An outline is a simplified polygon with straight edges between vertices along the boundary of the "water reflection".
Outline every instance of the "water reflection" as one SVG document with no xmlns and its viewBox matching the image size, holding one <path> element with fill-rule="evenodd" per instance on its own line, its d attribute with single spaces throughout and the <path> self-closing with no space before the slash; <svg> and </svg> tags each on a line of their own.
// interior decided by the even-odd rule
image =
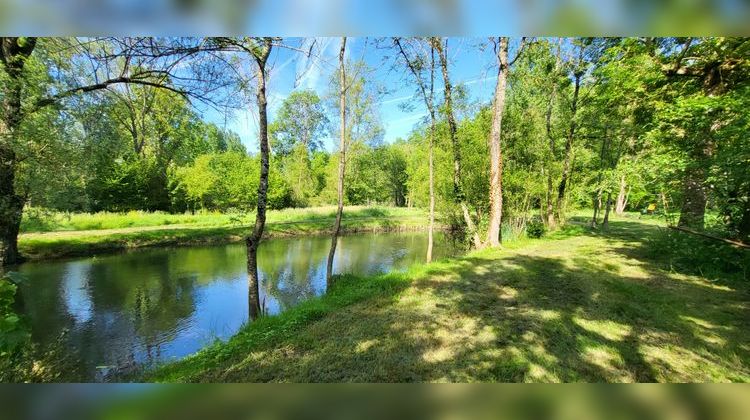
<svg viewBox="0 0 750 420">
<path fill-rule="evenodd" d="M 215 339 L 226 339 L 236 332 L 248 317 L 246 258 L 245 244 L 236 244 L 205 247 L 148 249 L 125 254 L 58 262 L 25 264 L 19 271 L 28 279 L 22 287 L 26 315 L 31 323 L 35 340 L 46 344 L 56 339 L 63 330 L 67 330 L 66 343 L 81 359 L 85 371 L 92 379 L 112 366 L 124 366 L 182 357 L 198 350 Z M 327 236 L 265 240 L 258 251 L 261 303 L 266 313 L 276 314 L 326 290 L 325 267 L 330 241 Z M 344 236 L 340 238 L 334 265 L 334 273 L 371 274 L 404 268 L 414 263 L 423 261 L 426 250 L 426 233 L 391 233 Z M 436 240 L 435 253 L 438 258 L 453 253 L 453 248 L 441 237 Z"/>
</svg>

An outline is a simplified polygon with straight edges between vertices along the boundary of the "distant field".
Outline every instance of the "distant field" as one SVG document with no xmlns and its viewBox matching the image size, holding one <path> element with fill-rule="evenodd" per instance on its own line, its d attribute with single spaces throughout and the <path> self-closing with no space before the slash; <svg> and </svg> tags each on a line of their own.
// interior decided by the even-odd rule
<svg viewBox="0 0 750 420">
<path fill-rule="evenodd" d="M 21 233 L 97 230 L 160 226 L 183 225 L 205 226 L 246 225 L 254 222 L 255 213 L 235 214 L 228 214 L 217 212 L 207 212 L 172 214 L 161 212 L 131 211 L 124 213 L 101 212 L 95 213 L 78 213 L 58 212 L 34 208 L 26 210 L 21 226 Z M 335 217 L 336 208 L 331 206 L 294 209 L 272 210 L 267 213 L 267 222 L 271 223 L 324 220 Z M 346 211 L 357 217 L 411 217 L 427 214 L 423 211 L 418 209 L 372 206 L 349 206 Z"/>
<path fill-rule="evenodd" d="M 19 240 L 19 249 L 27 258 L 36 260 L 96 254 L 152 246 L 187 245 L 239 241 L 247 234 L 254 219 L 254 214 L 240 215 L 230 215 L 217 213 L 172 215 L 164 213 L 131 212 L 123 213 L 68 214 L 62 213 L 49 213 L 44 224 L 34 224 L 33 220 L 27 221 Z M 427 213 L 422 209 L 405 208 L 353 206 L 345 208 L 342 228 L 344 232 L 402 230 L 422 229 L 427 223 Z M 265 236 L 286 236 L 323 233 L 329 231 L 335 217 L 335 206 L 313 208 L 268 211 Z"/>
</svg>

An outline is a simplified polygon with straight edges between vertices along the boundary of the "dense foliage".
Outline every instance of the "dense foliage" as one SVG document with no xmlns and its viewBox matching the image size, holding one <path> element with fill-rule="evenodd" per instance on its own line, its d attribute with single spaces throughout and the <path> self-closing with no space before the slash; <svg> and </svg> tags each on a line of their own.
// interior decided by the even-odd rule
<svg viewBox="0 0 750 420">
<path fill-rule="evenodd" d="M 522 49 L 515 40 L 517 58 L 510 68 L 501 135 L 503 160 L 503 219 L 509 221 L 535 213 L 550 227 L 564 222 L 566 210 L 578 207 L 595 207 L 594 225 L 611 212 L 642 211 L 650 205 L 685 226 L 711 228 L 731 237 L 747 239 L 750 234 L 750 145 L 746 134 L 750 126 L 746 111 L 750 102 L 749 64 L 750 42 L 742 38 L 631 38 L 615 39 L 528 39 Z M 15 155 L 21 157 L 15 167 L 15 189 L 29 207 L 69 211 L 107 211 L 154 210 L 179 213 L 198 210 L 247 211 L 255 206 L 260 161 L 255 151 L 247 151 L 238 135 L 205 121 L 194 105 L 177 92 L 149 85 L 127 84 L 95 94 L 71 97 L 63 108 L 45 108 L 28 114 L 14 134 Z M 430 122 L 419 123 L 408 137 L 388 144 L 382 141 L 384 129 L 377 107 L 382 91 L 366 64 L 352 61 L 347 72 L 355 76 L 347 90 L 347 179 L 344 187 L 346 204 L 384 204 L 426 207 L 429 200 L 427 144 Z M 268 126 L 272 151 L 268 206 L 273 209 L 335 203 L 338 151 L 324 146 L 337 130 L 337 80 L 333 74 L 329 94 L 321 96 L 311 90 L 297 90 L 288 95 Z M 461 183 L 473 220 L 482 230 L 487 224 L 490 157 L 488 145 L 493 103 L 472 102 L 460 83 L 452 92 L 463 168 Z M 62 63 L 66 56 L 51 41 L 40 42 L 24 69 L 26 95 L 31 99 L 68 82 L 61 77 L 87 78 L 84 67 Z M 444 108 L 436 92 L 435 182 L 438 212 L 460 224 L 452 176 L 453 158 Z M 705 211 L 719 216 L 708 221 Z M 7 70 L 0 75 L 9 84 Z"/>
</svg>

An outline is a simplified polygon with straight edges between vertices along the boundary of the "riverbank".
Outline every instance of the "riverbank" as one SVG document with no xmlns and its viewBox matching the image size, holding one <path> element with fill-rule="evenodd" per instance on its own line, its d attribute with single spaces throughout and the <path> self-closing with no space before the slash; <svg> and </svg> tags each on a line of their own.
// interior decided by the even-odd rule
<svg viewBox="0 0 750 420">
<path fill-rule="evenodd" d="M 747 322 L 749 285 L 735 266 L 700 267 L 697 258 L 675 252 L 699 252 L 708 245 L 693 237 L 676 236 L 653 225 L 630 220 L 616 220 L 606 233 L 574 224 L 541 240 L 519 240 L 499 250 L 482 250 L 466 256 L 411 268 L 406 272 L 364 278 L 342 277 L 326 295 L 310 300 L 278 316 L 264 317 L 248 325 L 226 343 L 217 343 L 192 356 L 149 372 L 138 380 L 174 382 L 271 381 L 309 382 L 494 381 L 544 382 L 602 381 L 607 382 L 706 382 L 750 380 L 750 329 Z M 675 241 L 690 241 L 677 248 L 664 247 Z"/>
<path fill-rule="evenodd" d="M 103 222 L 97 222 L 96 226 L 121 226 L 126 223 L 136 224 L 120 228 L 75 230 L 63 230 L 71 224 L 60 224 L 62 230 L 46 232 L 22 233 L 19 237 L 19 251 L 29 260 L 42 260 L 117 252 L 144 247 L 226 243 L 242 240 L 252 227 L 252 214 L 242 219 L 212 215 L 204 218 L 196 217 L 190 223 L 172 224 L 174 218 L 166 217 L 157 218 L 147 213 L 142 219 L 135 216 L 109 217 Z M 427 216 L 423 210 L 403 208 L 375 207 L 349 207 L 344 210 L 342 229 L 343 233 L 416 230 L 426 228 Z M 307 209 L 272 211 L 268 212 L 265 234 L 266 238 L 299 235 L 322 234 L 329 233 L 335 217 L 335 210 L 329 207 Z"/>
</svg>

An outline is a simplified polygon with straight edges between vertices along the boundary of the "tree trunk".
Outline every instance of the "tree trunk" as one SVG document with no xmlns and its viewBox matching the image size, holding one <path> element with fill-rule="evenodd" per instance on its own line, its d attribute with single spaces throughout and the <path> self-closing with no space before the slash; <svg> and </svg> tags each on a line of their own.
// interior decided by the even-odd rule
<svg viewBox="0 0 750 420">
<path fill-rule="evenodd" d="M 429 97 L 425 98 L 430 115 L 430 127 L 428 151 L 429 171 L 429 217 L 428 244 L 426 258 L 427 263 L 432 262 L 433 256 L 434 231 L 435 211 L 434 176 L 434 147 L 435 125 L 436 119 L 433 100 L 434 94 L 434 70 L 435 66 L 434 59 L 434 47 L 431 48 L 430 73 L 430 86 Z"/>
<path fill-rule="evenodd" d="M 448 123 L 453 155 L 453 188 L 455 198 L 461 209 L 463 218 L 473 242 L 475 248 L 482 248 L 482 243 L 474 223 L 469 212 L 461 182 L 461 154 L 457 136 L 457 127 L 452 108 L 452 87 L 448 73 L 448 65 L 446 52 L 439 38 L 432 38 L 432 44 L 439 56 L 444 84 L 444 96 L 445 110 Z"/>
<path fill-rule="evenodd" d="M 552 229 L 555 227 L 554 204 L 553 198 L 554 194 L 553 181 L 551 171 L 547 175 L 547 179 L 546 204 L 546 208 L 543 212 L 543 215 L 549 228 Z"/>
<path fill-rule="evenodd" d="M 546 111 L 545 122 L 546 133 L 548 140 L 550 156 L 550 162 L 554 161 L 556 154 L 556 144 L 554 135 L 552 131 L 552 114 L 554 102 L 556 98 L 558 85 L 556 78 L 559 70 L 561 58 L 560 59 L 562 38 L 558 38 L 557 56 L 554 71 L 554 78 L 552 78 L 552 90 L 548 102 Z M 551 230 L 555 228 L 554 202 L 553 171 L 548 167 L 547 174 L 546 209 L 542 217 L 546 220 L 546 223 Z"/>
<path fill-rule="evenodd" d="M 17 239 L 19 232 L 24 202 L 23 198 L 16 194 L 14 185 L 16 160 L 13 151 L 3 146 L 0 150 L 0 272 L 4 266 L 20 263 L 22 259 L 18 251 L 17 244 Z"/>
<path fill-rule="evenodd" d="M 683 200 L 678 226 L 701 229 L 704 227 L 704 223 L 705 209 L 707 201 L 707 192 L 705 186 L 707 176 L 706 169 L 699 165 L 694 165 L 693 167 L 686 170 L 683 180 Z"/>
<path fill-rule="evenodd" d="M 598 223 L 598 214 L 600 209 L 601 203 L 601 195 L 602 191 L 600 187 L 592 200 L 593 210 L 593 215 L 591 223 L 591 228 L 596 228 Z"/>
<path fill-rule="evenodd" d="M 688 227 L 700 229 L 704 228 L 705 213 L 708 191 L 707 185 L 708 169 L 713 158 L 715 144 L 712 138 L 713 132 L 719 125 L 713 124 L 708 129 L 706 135 L 705 140 L 692 149 L 691 154 L 691 162 L 686 169 L 683 181 L 683 201 L 678 226 L 683 227 Z M 713 96 L 712 91 L 708 90 L 708 95 Z"/>
<path fill-rule="evenodd" d="M 0 61 L 8 79 L 0 86 L 2 102 L 0 102 L 0 231 L 0 271 L 6 266 L 19 263 L 23 260 L 18 251 L 17 243 L 24 203 L 24 198 L 15 192 L 15 181 L 17 157 L 14 147 L 17 130 L 24 118 L 22 106 L 23 70 L 27 59 L 34 50 L 36 43 L 36 38 L 26 38 L 4 37 L 0 39 Z"/>
<path fill-rule="evenodd" d="M 601 209 L 601 200 L 603 191 L 602 182 L 603 174 L 605 167 L 605 154 L 609 149 L 609 128 L 607 127 L 603 136 L 600 151 L 600 164 L 596 183 L 597 191 L 593 199 L 593 204 L 594 210 L 591 225 L 592 228 L 596 228 L 598 223 L 598 216 Z"/>
<path fill-rule="evenodd" d="M 626 184 L 625 177 L 623 174 L 621 177 L 618 195 L 616 200 L 615 211 L 616 215 L 622 215 L 624 211 L 626 203 Z"/>
<path fill-rule="evenodd" d="M 430 111 L 431 117 L 428 149 L 429 173 L 429 217 L 428 244 L 426 258 L 427 263 L 431 262 L 433 258 L 434 225 L 435 217 L 435 204 L 434 181 L 434 151 L 435 115 L 434 111 L 430 105 Z M 431 96 L 433 84 L 431 79 Z"/>
<path fill-rule="evenodd" d="M 738 235 L 740 240 L 744 242 L 750 241 L 750 199 L 746 199 L 744 206 L 742 217 L 739 224 L 738 229 Z"/>
<path fill-rule="evenodd" d="M 577 124 L 576 119 L 578 101 L 581 79 L 583 74 L 579 72 L 575 72 L 574 90 L 571 108 L 572 112 L 569 130 L 565 145 L 563 169 L 561 180 L 558 189 L 558 194 L 556 204 L 557 218 L 559 223 L 563 223 L 564 219 L 565 195 L 569 176 L 570 178 L 572 148 Z"/>
<path fill-rule="evenodd" d="M 508 71 L 508 37 L 501 37 L 499 41 L 498 56 L 498 78 L 495 91 L 492 122 L 489 141 L 490 163 L 490 186 L 489 191 L 490 209 L 487 242 L 492 247 L 500 246 L 501 241 L 502 203 L 502 176 L 503 164 L 501 142 L 502 120 L 505 104 L 506 87 Z"/>
<path fill-rule="evenodd" d="M 715 145 L 712 140 L 708 139 L 698 145 L 692 150 L 691 157 L 691 162 L 685 170 L 683 181 L 683 201 L 678 226 L 700 229 L 704 227 L 705 208 L 707 201 L 707 190 L 706 183 L 708 175 L 708 168 L 712 160 Z"/>
<path fill-rule="evenodd" d="M 433 149 L 435 124 L 434 119 L 434 114 L 433 114 L 431 123 L 428 154 L 429 166 L 429 217 L 428 240 L 428 244 L 426 258 L 427 263 L 431 262 L 433 258 L 434 224 L 435 222 L 435 205 L 434 182 L 434 162 Z"/>
<path fill-rule="evenodd" d="M 612 201 L 611 196 L 611 192 L 609 191 L 608 190 L 607 195 L 606 204 L 604 217 L 602 226 L 604 229 L 608 228 L 609 216 L 611 208 Z"/>
<path fill-rule="evenodd" d="M 257 250 L 262 238 L 265 223 L 269 172 L 269 155 L 268 132 L 266 86 L 266 62 L 272 47 L 270 38 L 263 38 L 264 48 L 253 54 L 258 65 L 257 76 L 257 103 L 259 115 L 259 135 L 261 166 L 260 171 L 260 180 L 258 189 L 257 208 L 255 223 L 252 233 L 246 238 L 247 252 L 247 263 L 249 294 L 249 316 L 251 320 L 255 319 L 260 315 L 262 310 L 259 298 L 259 280 L 257 262 Z"/>
<path fill-rule="evenodd" d="M 330 250 L 328 255 L 326 277 L 328 286 L 332 286 L 332 275 L 333 265 L 343 211 L 343 198 L 345 175 L 346 145 L 346 77 L 344 55 L 345 57 L 346 37 L 342 37 L 339 55 L 339 81 L 340 85 L 339 96 L 340 136 L 340 151 L 338 173 L 337 198 L 338 196 L 337 211 L 336 218 L 334 224 Z"/>
</svg>

